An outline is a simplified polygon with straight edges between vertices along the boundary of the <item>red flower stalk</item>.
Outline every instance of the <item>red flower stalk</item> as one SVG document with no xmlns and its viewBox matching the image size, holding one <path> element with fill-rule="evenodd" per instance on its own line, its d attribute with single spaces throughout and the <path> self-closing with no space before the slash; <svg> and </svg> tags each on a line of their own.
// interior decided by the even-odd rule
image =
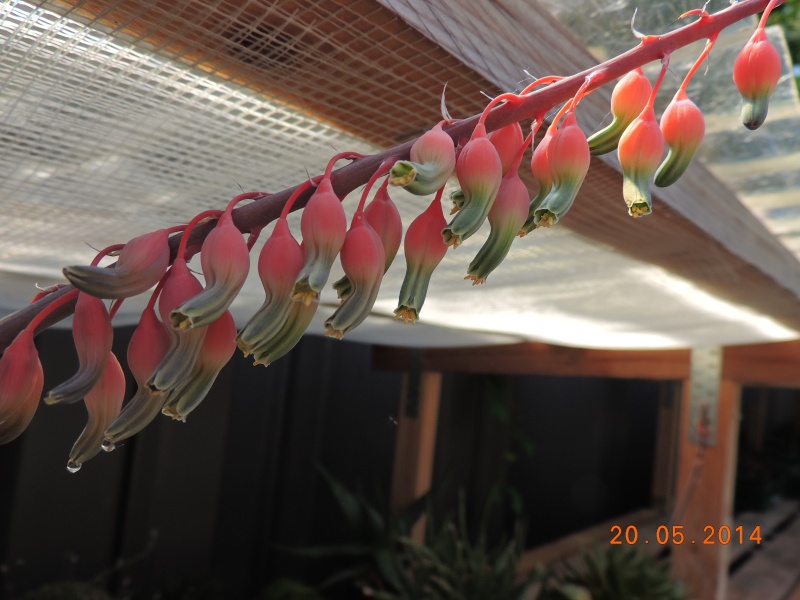
<svg viewBox="0 0 800 600">
<path fill-rule="evenodd" d="M 444 257 L 448 246 L 444 243 L 441 233 L 445 223 L 441 205 L 442 187 L 425 211 L 416 218 L 407 229 L 404 242 L 404 250 L 406 262 L 406 271 L 400 293 L 398 306 L 395 310 L 395 319 L 401 319 L 407 324 L 416 322 L 424 302 L 432 273 Z"/>
<path fill-rule="evenodd" d="M 250 264 L 249 249 L 243 236 L 233 223 L 230 210 L 226 210 L 219 219 L 216 226 L 206 238 L 201 248 L 201 266 L 206 282 L 206 287 L 201 292 L 182 303 L 171 312 L 170 319 L 174 328 L 189 329 L 210 324 L 226 311 L 241 289 L 248 275 Z"/>
<path fill-rule="evenodd" d="M 640 67 L 631 71 L 618 81 L 612 93 L 611 101 L 612 123 L 589 137 L 588 144 L 592 155 L 601 155 L 612 151 L 617 148 L 620 139 L 624 131 L 646 106 L 652 91 L 651 84 Z"/>
<path fill-rule="evenodd" d="M 95 386 L 86 395 L 84 400 L 88 413 L 88 422 L 73 446 L 68 458 L 67 469 L 72 473 L 77 472 L 84 463 L 100 452 L 105 430 L 120 412 L 126 389 L 124 373 L 115 355 L 110 353 L 103 373 Z"/>
<path fill-rule="evenodd" d="M 236 347 L 236 325 L 229 311 L 225 311 L 220 317 L 209 325 L 200 352 L 192 369 L 192 375 L 170 393 L 168 399 L 161 411 L 176 420 L 185 421 L 187 417 L 205 398 L 223 367 L 228 363 Z"/>
<path fill-rule="evenodd" d="M 236 339 L 236 343 L 245 356 L 253 353 L 255 349 L 273 339 L 288 321 L 293 306 L 292 295 L 295 281 L 305 260 L 303 250 L 291 233 L 285 217 L 281 217 L 276 223 L 271 235 L 262 248 L 258 262 L 258 271 L 266 296 L 261 308 L 253 315 Z"/>
<path fill-rule="evenodd" d="M 35 413 L 42 393 L 44 380 L 43 371 L 33 339 L 33 327 L 22 330 L 4 352 L 0 361 L 0 445 L 13 441 L 27 428 Z"/>
<path fill-rule="evenodd" d="M 767 116 L 770 98 L 776 87 L 781 75 L 782 69 L 781 59 L 777 50 L 767 37 L 763 24 L 759 26 L 742 50 L 735 61 L 733 69 L 733 80 L 742 98 L 741 120 L 748 129 L 755 130 L 763 124 Z"/>
<path fill-rule="evenodd" d="M 484 283 L 489 274 L 497 268 L 507 255 L 511 245 L 527 218 L 529 209 L 530 195 L 527 188 L 519 176 L 518 169 L 524 152 L 534 134 L 530 134 L 529 138 L 520 143 L 513 161 L 502 181 L 495 201 L 488 216 L 491 227 L 490 234 L 486 241 L 470 264 L 465 279 L 472 280 L 473 285 Z"/>
<path fill-rule="evenodd" d="M 463 205 L 452 220 L 441 231 L 445 244 L 456 247 L 478 230 L 485 220 L 497 194 L 502 176 L 502 167 L 498 153 L 494 146 L 488 139 L 484 125 L 479 122 L 470 139 L 459 154 L 456 166 L 457 175 L 464 197 Z"/>
<path fill-rule="evenodd" d="M 45 404 L 73 403 L 83 399 L 96 384 L 105 369 L 110 352 L 113 338 L 113 331 L 109 314 L 102 300 L 82 292 L 78 294 L 73 321 L 73 337 L 79 360 L 79 370 L 69 379 L 51 390 L 44 398 Z"/>
<path fill-rule="evenodd" d="M 417 139 L 410 151 L 410 161 L 403 160 L 395 162 L 391 169 L 389 183 L 398 186 L 402 186 L 408 191 L 416 195 L 425 195 L 433 193 L 444 185 L 452 174 L 456 163 L 455 150 L 453 139 L 443 131 L 444 120 Z"/>
<path fill-rule="evenodd" d="M 168 242 L 169 230 L 163 229 L 131 239 L 121 250 L 114 268 L 103 268 L 96 266 L 69 266 L 63 269 L 63 274 L 78 289 L 96 297 L 114 299 L 134 296 L 143 292 L 157 284 L 169 266 L 170 250 Z"/>
</svg>

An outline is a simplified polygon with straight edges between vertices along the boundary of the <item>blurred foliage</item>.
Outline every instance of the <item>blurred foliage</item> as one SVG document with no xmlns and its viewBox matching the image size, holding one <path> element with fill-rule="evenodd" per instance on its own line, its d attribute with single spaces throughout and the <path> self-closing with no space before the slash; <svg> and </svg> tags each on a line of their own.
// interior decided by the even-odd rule
<svg viewBox="0 0 800 600">
<path fill-rule="evenodd" d="M 86 583 L 75 581 L 63 581 L 44 585 L 34 590 L 30 591 L 23 596 L 21 600 L 111 600 L 111 597 L 103 590 Z"/>
</svg>

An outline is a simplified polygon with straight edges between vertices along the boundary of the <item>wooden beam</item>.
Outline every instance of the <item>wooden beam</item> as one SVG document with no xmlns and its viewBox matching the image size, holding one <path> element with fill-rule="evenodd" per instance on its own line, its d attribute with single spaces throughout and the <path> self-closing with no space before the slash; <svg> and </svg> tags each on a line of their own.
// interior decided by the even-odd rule
<svg viewBox="0 0 800 600">
<path fill-rule="evenodd" d="M 680 456 L 679 461 L 678 497 L 686 508 L 675 516 L 674 526 L 681 526 L 685 539 L 682 544 L 672 545 L 672 563 L 674 575 L 686 582 L 690 596 L 696 600 L 724 600 L 727 585 L 730 544 L 704 544 L 710 526 L 716 533 L 723 524 L 731 527 L 741 398 L 741 387 L 737 382 L 722 378 L 719 390 L 719 407 L 715 445 L 705 448 L 701 467 L 697 470 L 699 445 L 690 441 L 690 404 L 691 398 L 689 381 L 684 381 Z"/>
<path fill-rule="evenodd" d="M 795 341 L 733 346 L 724 348 L 723 377 L 749 385 L 779 386 L 783 387 L 800 388 L 800 340 Z"/>
<path fill-rule="evenodd" d="M 417 391 L 411 383 L 414 378 L 408 374 L 404 377 L 403 389 L 399 413 L 391 491 L 391 508 L 394 513 L 401 512 L 430 489 L 434 464 L 442 375 L 436 372 L 421 372 Z M 417 523 L 412 531 L 412 538 L 421 542 L 424 538 L 424 518 Z M 410 405 L 416 405 L 416 410 L 408 411 Z"/>
<path fill-rule="evenodd" d="M 531 342 L 503 346 L 432 349 L 425 350 L 423 360 L 424 368 L 434 371 L 491 374 L 561 376 L 581 376 L 678 380 L 689 377 L 689 350 L 647 350 L 643 351 L 583 349 Z M 408 367 L 410 354 L 407 348 L 377 347 L 374 354 L 375 368 L 404 370 Z"/>
</svg>

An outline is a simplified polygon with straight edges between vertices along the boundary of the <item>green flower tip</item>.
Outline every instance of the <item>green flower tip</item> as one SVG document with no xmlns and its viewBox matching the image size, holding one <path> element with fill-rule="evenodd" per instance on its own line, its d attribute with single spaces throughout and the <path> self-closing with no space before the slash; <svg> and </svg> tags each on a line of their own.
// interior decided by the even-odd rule
<svg viewBox="0 0 800 600">
<path fill-rule="evenodd" d="M 389 184 L 396 186 L 406 186 L 415 180 L 417 171 L 414 164 L 408 161 L 397 161 L 392 168 L 390 172 Z"/>
</svg>

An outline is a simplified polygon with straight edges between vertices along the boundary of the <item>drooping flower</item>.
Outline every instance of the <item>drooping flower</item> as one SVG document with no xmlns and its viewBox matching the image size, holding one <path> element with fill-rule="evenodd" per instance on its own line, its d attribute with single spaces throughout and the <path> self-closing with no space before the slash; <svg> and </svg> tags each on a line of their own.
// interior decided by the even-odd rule
<svg viewBox="0 0 800 600">
<path fill-rule="evenodd" d="M 351 282 L 352 290 L 329 319 L 325 321 L 326 335 L 341 339 L 343 335 L 363 322 L 369 314 L 377 297 L 385 268 L 385 256 L 383 246 L 378 235 L 368 222 L 363 211 L 357 211 L 354 217 L 341 251 L 340 259 L 347 278 Z"/>
<path fill-rule="evenodd" d="M 410 160 L 397 161 L 391 169 L 389 182 L 393 185 L 402 186 L 408 191 L 416 195 L 425 195 L 433 193 L 444 185 L 452 174 L 456 164 L 455 149 L 453 139 L 443 131 L 444 120 L 417 139 L 410 150 Z"/>
<path fill-rule="evenodd" d="M 464 203 L 451 221 L 441 232 L 446 245 L 456 247 L 478 230 L 485 220 L 497 194 L 502 176 L 502 166 L 496 149 L 487 137 L 484 125 L 479 123 L 476 127 L 470 139 L 459 154 L 456 167 L 457 176 L 464 195 Z"/>
<path fill-rule="evenodd" d="M 258 272 L 266 294 L 264 302 L 260 308 L 251 318 L 236 338 L 236 343 L 245 356 L 253 353 L 255 349 L 271 340 L 281 331 L 293 310 L 292 295 L 295 281 L 305 260 L 303 250 L 291 233 L 286 218 L 280 218 L 276 223 L 271 235 L 262 248 L 258 262 Z"/>
<path fill-rule="evenodd" d="M 103 268 L 95 266 L 69 266 L 63 269 L 63 274 L 78 289 L 96 297 L 112 299 L 131 297 L 146 291 L 158 282 L 169 266 L 170 252 L 167 229 L 162 229 L 131 239 L 121 250 L 114 268 Z"/>
<path fill-rule="evenodd" d="M 201 292 L 182 303 L 171 312 L 170 319 L 173 326 L 182 329 L 187 329 L 208 325 L 226 311 L 241 289 L 248 275 L 250 264 L 249 250 L 246 242 L 240 231 L 235 226 L 230 212 L 225 210 L 214 229 L 205 238 L 201 251 L 201 266 L 206 282 L 206 287 Z"/>
<path fill-rule="evenodd" d="M 153 390 L 146 384 L 168 352 L 171 340 L 169 331 L 157 317 L 153 305 L 148 305 L 143 312 L 138 325 L 133 334 L 127 350 L 128 365 L 137 384 L 137 390 L 132 398 L 122 409 L 119 415 L 107 426 L 102 444 L 103 450 L 112 451 L 117 443 L 138 433 L 158 415 L 164 403 L 164 394 Z"/>
<path fill-rule="evenodd" d="M 301 219 L 301 229 L 305 254 L 305 261 L 294 284 L 293 299 L 308 305 L 318 300 L 320 293 L 328 278 L 331 267 L 344 242 L 347 230 L 347 222 L 344 210 L 333 189 L 330 178 L 326 176 L 322 180 L 303 211 Z"/>
<path fill-rule="evenodd" d="M 498 129 L 488 134 L 488 139 L 494 146 L 498 153 L 501 162 L 503 177 L 507 174 L 512 167 L 519 149 L 522 144 L 524 136 L 520 124 L 517 122 Z"/>
<path fill-rule="evenodd" d="M 544 136 L 533 152 L 531 162 L 531 169 L 534 179 L 538 185 L 538 192 L 530 202 L 526 219 L 518 234 L 519 237 L 523 237 L 532 231 L 537 228 L 536 219 L 536 211 L 542 204 L 552 189 L 553 184 L 552 173 L 548 157 L 548 148 L 556 132 L 555 128 L 548 128 Z"/>
<path fill-rule="evenodd" d="M 398 305 L 394 312 L 396 319 L 401 319 L 406 323 L 415 323 L 423 306 L 432 273 L 444 257 L 448 247 L 442 239 L 441 231 L 445 224 L 441 203 L 442 189 L 440 189 L 428 208 L 411 223 L 406 232 L 404 243 L 404 250 L 406 262 L 406 271 L 401 288 Z"/>
<path fill-rule="evenodd" d="M 71 403 L 79 401 L 94 387 L 105 369 L 113 339 L 113 331 L 110 317 L 103 301 L 81 291 L 78 295 L 73 320 L 73 337 L 79 361 L 78 371 L 71 378 L 52 389 L 44 398 L 46 404 Z"/>
<path fill-rule="evenodd" d="M 566 115 L 563 123 L 555 133 L 546 148 L 546 162 L 549 167 L 553 184 L 551 189 L 538 208 L 534 209 L 534 221 L 537 226 L 549 227 L 556 224 L 559 220 L 570 209 L 588 171 L 591 158 L 586 137 L 578 125 L 573 111 L 569 111 Z"/>
<path fill-rule="evenodd" d="M 530 195 L 518 172 L 519 165 L 524 151 L 527 146 L 527 141 L 521 142 L 514 159 L 502 181 L 495 201 L 488 215 L 491 228 L 488 238 L 470 264 L 465 279 L 472 280 L 473 285 L 484 283 L 489 274 L 505 259 L 514 240 L 527 218 L 529 209 Z"/>
<path fill-rule="evenodd" d="M 33 339 L 33 330 L 23 329 L 6 349 L 0 359 L 0 445 L 13 441 L 27 428 L 35 413 L 42 393 L 44 381 L 42 366 Z"/>
<path fill-rule="evenodd" d="M 748 129 L 755 130 L 763 124 L 767 116 L 770 97 L 775 89 L 780 78 L 782 70 L 781 58 L 777 50 L 769 40 L 763 27 L 759 26 L 736 58 L 733 69 L 733 80 L 742 98 L 741 120 Z"/>
<path fill-rule="evenodd" d="M 195 327 L 188 330 L 169 328 L 170 342 L 169 350 L 145 384 L 154 392 L 164 393 L 174 388 L 190 375 L 192 367 L 200 350 L 206 331 L 206 327 Z M 201 292 L 203 287 L 189 270 L 185 260 L 179 256 L 174 262 L 168 274 L 159 298 L 159 313 L 163 323 L 168 323 L 172 311 L 183 302 Z"/>
<path fill-rule="evenodd" d="M 664 149 L 664 137 L 655 116 L 653 107 L 650 103 L 625 131 L 618 145 L 618 157 L 623 173 L 623 196 L 632 217 L 639 217 L 650 214 L 652 210 L 652 201 L 649 182 L 662 160 Z"/>
<path fill-rule="evenodd" d="M 71 472 L 77 472 L 84 463 L 98 454 L 105 436 L 104 432 L 109 425 L 119 414 L 125 394 L 125 379 L 123 371 L 115 355 L 110 352 L 105 370 L 95 386 L 86 395 L 84 400 L 88 413 L 88 419 L 87 424 L 70 451 L 67 468 Z"/>
<path fill-rule="evenodd" d="M 611 110 L 613 117 L 611 124 L 589 137 L 588 144 L 592 155 L 601 155 L 612 151 L 616 148 L 623 133 L 630 124 L 642 111 L 646 105 L 652 91 L 651 85 L 641 68 L 636 68 L 627 74 L 616 84 L 611 96 Z"/>
<path fill-rule="evenodd" d="M 192 375 L 188 378 L 174 390 L 170 392 L 162 412 L 176 420 L 185 421 L 187 417 L 205 398 L 223 367 L 228 363 L 236 347 L 236 325 L 229 311 L 225 311 L 220 317 L 209 325 L 198 357 L 192 369 Z"/>
<path fill-rule="evenodd" d="M 655 184 L 660 187 L 665 187 L 673 184 L 678 180 L 688 167 L 704 136 L 705 124 L 702 112 L 692 100 L 688 98 L 684 89 L 680 88 L 676 95 L 665 110 L 661 117 L 660 126 L 665 141 L 669 149 L 668 155 L 655 174 Z"/>
<path fill-rule="evenodd" d="M 253 349 L 254 364 L 261 364 L 267 366 L 290 351 L 299 341 L 308 327 L 319 305 L 318 301 L 307 304 L 303 302 L 293 302 L 288 315 L 278 331 Z"/>
<path fill-rule="evenodd" d="M 398 210 L 388 193 L 387 187 L 388 183 L 388 177 L 381 186 L 373 199 L 364 211 L 368 223 L 375 231 L 381 240 L 385 258 L 384 273 L 388 270 L 397 254 L 402 238 L 402 221 Z M 344 300 L 349 294 L 352 289 L 348 277 L 344 276 L 332 286 L 336 289 L 339 299 Z"/>
</svg>

